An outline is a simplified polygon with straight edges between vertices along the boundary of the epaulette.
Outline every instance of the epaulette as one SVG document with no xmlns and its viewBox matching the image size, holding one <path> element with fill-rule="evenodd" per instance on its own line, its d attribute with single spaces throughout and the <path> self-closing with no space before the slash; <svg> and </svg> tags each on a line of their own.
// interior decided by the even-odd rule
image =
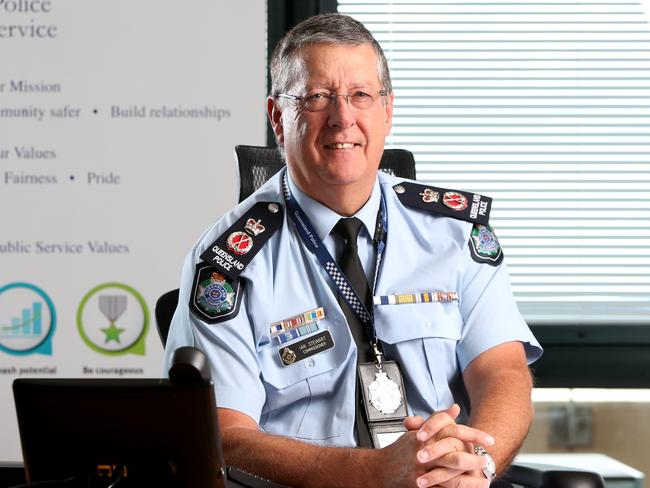
<svg viewBox="0 0 650 488">
<path fill-rule="evenodd" d="M 393 187 L 401 203 L 406 206 L 444 215 L 474 224 L 469 239 L 469 248 L 472 259 L 478 263 L 497 266 L 503 261 L 503 252 L 494 232 L 489 223 L 489 215 L 493 199 L 479 194 L 417 184 L 409 182 L 403 182 Z"/>
<path fill-rule="evenodd" d="M 405 181 L 394 186 L 393 188 L 402 204 L 406 206 L 434 213 L 441 214 L 457 219 L 477 224 L 488 225 L 489 221 L 489 215 L 493 199 L 480 194 L 423 185 Z"/>
<path fill-rule="evenodd" d="M 242 285 L 239 276 L 253 258 L 283 223 L 283 208 L 276 202 L 258 202 L 230 227 L 200 255 L 202 261 L 196 265 L 189 305 L 191 311 L 204 322 L 214 324 L 236 317 L 240 308 Z"/>
<path fill-rule="evenodd" d="M 283 209 L 280 204 L 273 202 L 257 202 L 239 219 L 234 223 L 201 254 L 200 258 L 218 271 L 232 280 L 237 279 L 246 267 L 269 239 L 281 227 L 283 220 Z"/>
</svg>

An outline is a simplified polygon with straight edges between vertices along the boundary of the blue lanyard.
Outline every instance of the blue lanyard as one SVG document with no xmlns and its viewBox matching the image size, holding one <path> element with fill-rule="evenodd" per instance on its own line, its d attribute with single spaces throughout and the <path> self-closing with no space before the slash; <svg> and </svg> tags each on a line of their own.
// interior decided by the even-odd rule
<svg viewBox="0 0 650 488">
<path fill-rule="evenodd" d="M 309 219 L 291 193 L 288 183 L 286 169 L 285 167 L 283 177 L 283 188 L 285 200 L 293 223 L 308 249 L 314 253 L 323 268 L 331 278 L 339 293 L 368 330 L 373 342 L 376 342 L 376 335 L 374 325 L 374 314 L 372 309 L 368 310 L 352 287 L 334 259 L 316 233 Z M 377 253 L 377 257 L 373 282 L 373 291 L 375 286 L 382 257 L 385 246 L 388 225 L 385 202 L 382 194 L 378 219 L 373 240 Z"/>
</svg>

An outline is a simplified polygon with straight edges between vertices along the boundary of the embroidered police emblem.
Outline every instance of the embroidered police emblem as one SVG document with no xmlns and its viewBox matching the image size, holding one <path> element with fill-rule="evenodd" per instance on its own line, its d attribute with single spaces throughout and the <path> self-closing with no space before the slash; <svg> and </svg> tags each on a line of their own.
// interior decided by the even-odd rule
<svg viewBox="0 0 650 488">
<path fill-rule="evenodd" d="M 212 266 L 203 263 L 197 265 L 194 280 L 190 302 L 190 308 L 194 314 L 207 323 L 217 323 L 237 315 L 240 303 L 240 281 L 230 279 L 215 270 Z"/>
<path fill-rule="evenodd" d="M 208 313 L 220 313 L 231 309 L 234 304 L 234 299 L 235 295 L 234 290 L 230 284 L 226 282 L 224 277 L 218 273 L 213 272 L 210 278 L 200 283 L 197 292 L 197 304 Z"/>
<path fill-rule="evenodd" d="M 479 263 L 485 263 L 496 266 L 503 260 L 503 253 L 501 247 L 491 226 L 487 225 L 475 224 L 472 229 L 469 241 L 470 253 L 473 259 Z"/>
</svg>

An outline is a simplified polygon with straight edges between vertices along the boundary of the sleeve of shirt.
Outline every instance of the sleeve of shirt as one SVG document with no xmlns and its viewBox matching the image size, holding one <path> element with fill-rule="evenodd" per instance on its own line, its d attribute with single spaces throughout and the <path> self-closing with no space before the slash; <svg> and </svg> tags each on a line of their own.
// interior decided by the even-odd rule
<svg viewBox="0 0 650 488">
<path fill-rule="evenodd" d="M 178 305 L 171 324 L 165 354 L 165 364 L 168 369 L 171 354 L 176 348 L 184 346 L 193 346 L 204 352 L 208 358 L 215 390 L 217 406 L 221 408 L 227 408 L 239 411 L 247 415 L 259 423 L 262 408 L 265 402 L 265 391 L 260 378 L 260 366 L 256 351 L 255 341 L 250 318 L 249 298 L 245 279 L 242 279 L 241 304 L 237 315 L 228 320 L 214 324 L 208 324 L 196 316 L 189 308 L 197 259 L 194 253 L 190 253 L 184 264 Z"/>
<path fill-rule="evenodd" d="M 542 349 L 519 312 L 513 296 L 506 265 L 502 263 L 496 267 L 489 264 L 476 262 L 471 257 L 467 242 L 463 251 L 465 266 L 462 276 L 461 291 L 459 295 L 459 304 L 464 323 L 461 337 L 457 351 L 458 358 L 462 371 L 466 368 L 472 360 L 486 350 L 506 342 L 518 341 L 523 342 L 529 365 L 542 355 Z"/>
</svg>

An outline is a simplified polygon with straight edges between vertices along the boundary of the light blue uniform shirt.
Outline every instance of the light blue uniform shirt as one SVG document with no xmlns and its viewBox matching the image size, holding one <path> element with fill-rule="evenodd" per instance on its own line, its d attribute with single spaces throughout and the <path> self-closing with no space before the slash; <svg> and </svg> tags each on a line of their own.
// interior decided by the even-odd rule
<svg viewBox="0 0 650 488">
<path fill-rule="evenodd" d="M 183 270 L 179 303 L 171 325 L 165 356 L 167 369 L 171 352 L 181 346 L 191 345 L 205 351 L 210 361 L 218 406 L 237 410 L 256 420 L 263 431 L 321 444 L 355 447 L 354 425 L 356 366 L 356 347 L 337 299 L 336 290 L 315 256 L 307 249 L 285 209 L 284 222 L 240 275 L 243 282 L 242 302 L 237 317 L 215 324 L 206 324 L 189 310 L 194 271 L 202 253 L 257 201 L 273 201 L 285 206 L 281 178 L 277 175 L 244 202 L 223 217 L 204 234 L 187 257 Z M 540 346 L 521 317 L 514 301 L 505 264 L 495 267 L 473 261 L 467 244 L 473 224 L 403 206 L 392 187 L 402 180 L 379 172 L 371 197 L 356 216 L 365 223 L 359 239 L 360 256 L 370 283 L 375 272 L 375 253 L 372 242 L 381 194 L 385 197 L 388 225 L 386 246 L 373 295 L 444 291 L 458 292 L 458 301 L 393 305 L 374 305 L 375 327 L 387 358 L 399 361 L 404 378 L 409 412 L 425 417 L 458 401 L 466 412 L 468 402 L 461 375 L 469 363 L 481 353 L 504 342 L 522 341 L 530 363 L 542 355 Z M 284 367 L 278 351 L 288 343 L 280 345 L 271 339 L 270 324 L 322 306 L 326 316 L 318 322 L 318 333 L 329 329 L 335 347 Z M 340 245 L 329 233 L 340 217 L 290 184 L 293 194 L 333 257 L 338 256 Z"/>
</svg>

